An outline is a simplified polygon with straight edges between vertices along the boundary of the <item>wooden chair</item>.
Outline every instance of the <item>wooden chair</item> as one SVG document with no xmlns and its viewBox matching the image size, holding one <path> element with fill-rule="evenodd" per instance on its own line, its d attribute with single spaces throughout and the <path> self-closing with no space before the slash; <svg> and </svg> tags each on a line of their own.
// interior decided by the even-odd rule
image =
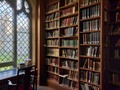
<svg viewBox="0 0 120 90">
<path fill-rule="evenodd" d="M 0 81 L 0 90 L 8 90 L 8 81 L 7 80 L 4 80 Z"/>
<path fill-rule="evenodd" d="M 8 90 L 37 90 L 37 73 L 36 66 L 34 65 L 32 66 L 27 67 L 19 69 L 18 69 L 17 73 L 16 86 L 15 84 L 11 85 L 9 85 L 10 89 Z"/>
</svg>

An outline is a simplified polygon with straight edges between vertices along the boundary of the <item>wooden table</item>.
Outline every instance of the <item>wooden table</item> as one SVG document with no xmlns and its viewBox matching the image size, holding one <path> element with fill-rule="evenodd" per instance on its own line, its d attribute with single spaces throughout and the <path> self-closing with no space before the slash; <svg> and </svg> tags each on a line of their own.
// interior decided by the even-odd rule
<svg viewBox="0 0 120 90">
<path fill-rule="evenodd" d="M 19 69 L 15 68 L 14 69 L 2 71 L 0 71 L 0 82 L 7 80 L 11 80 L 11 81 L 16 79 L 17 78 L 17 74 L 18 70 Z M 25 73 L 21 72 L 21 76 Z M 27 87 L 28 89 L 25 90 L 29 90 L 29 86 Z M 31 73 L 32 73 L 32 72 L 31 71 Z"/>
<path fill-rule="evenodd" d="M 19 69 L 15 68 L 14 69 L 2 71 L 0 71 L 0 81 L 5 80 L 12 79 L 10 78 L 15 78 L 17 76 L 17 72 L 18 70 Z"/>
</svg>

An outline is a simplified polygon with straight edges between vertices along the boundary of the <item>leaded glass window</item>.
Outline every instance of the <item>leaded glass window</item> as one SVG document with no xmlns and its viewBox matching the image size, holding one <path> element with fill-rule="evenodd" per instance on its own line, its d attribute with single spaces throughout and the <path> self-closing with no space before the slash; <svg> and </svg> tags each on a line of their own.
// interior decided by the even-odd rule
<svg viewBox="0 0 120 90">
<path fill-rule="evenodd" d="M 31 10 L 30 5 L 27 0 L 11 0 L 13 1 L 7 0 L 0 0 L 0 71 L 10 69 L 17 66 L 18 63 L 23 62 L 27 58 L 31 58 Z"/>
</svg>

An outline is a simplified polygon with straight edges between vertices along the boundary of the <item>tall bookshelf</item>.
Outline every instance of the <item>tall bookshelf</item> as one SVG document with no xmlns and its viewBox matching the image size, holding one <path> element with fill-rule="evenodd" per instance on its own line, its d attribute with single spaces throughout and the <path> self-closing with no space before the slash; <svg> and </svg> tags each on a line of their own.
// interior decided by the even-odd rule
<svg viewBox="0 0 120 90">
<path fill-rule="evenodd" d="M 104 86 L 106 86 L 104 80 L 106 76 L 105 77 L 106 70 L 105 65 L 107 57 L 107 53 L 106 52 L 107 48 L 103 46 L 105 46 L 106 41 L 105 39 L 108 31 L 106 30 L 105 32 L 105 29 L 107 25 L 107 21 L 104 14 L 105 14 L 106 7 L 103 5 L 105 5 L 104 0 L 80 0 L 80 51 L 80 60 L 79 58 L 80 64 L 80 69 L 79 73 L 80 77 L 80 89 L 83 90 L 107 90 L 107 87 Z M 106 57 L 103 55 L 106 54 Z M 105 23 L 106 25 L 106 26 L 104 25 Z M 106 80 L 107 82 L 107 79 Z"/>
<path fill-rule="evenodd" d="M 56 81 L 57 83 L 59 80 L 59 2 L 57 1 L 50 3 L 46 6 L 45 21 L 45 33 L 46 37 L 45 35 L 46 41 L 45 46 L 46 50 L 45 59 L 46 59 L 47 69 L 49 79 L 52 79 Z"/>
<path fill-rule="evenodd" d="M 109 82 L 110 90 L 120 90 L 120 60 L 119 62 L 120 56 L 120 1 L 118 0 L 117 0 L 114 2 L 111 0 L 109 0 L 109 9 L 110 7 L 109 14 L 110 29 L 109 32 L 109 48 L 110 52 L 109 53 L 109 68 L 108 66 L 109 74 L 110 74 L 109 77 Z"/>
<path fill-rule="evenodd" d="M 46 66 L 47 64 L 48 81 L 50 84 L 53 83 L 60 87 L 63 87 L 68 90 L 107 90 L 107 81 L 108 81 L 106 77 L 107 75 L 107 65 L 106 65 L 108 57 L 108 32 L 107 28 L 109 27 L 108 25 L 108 21 L 109 21 L 107 16 L 108 12 L 108 7 L 105 7 L 109 0 L 103 1 L 105 0 L 50 0 L 46 3 L 45 24 L 45 29 L 44 31 L 46 35 L 45 37 L 45 41 L 46 41 L 44 45 L 46 52 L 45 54 Z"/>
<path fill-rule="evenodd" d="M 78 22 L 78 0 L 61 0 L 60 3 L 60 79 L 59 84 L 66 87 L 70 87 L 72 89 L 78 89 L 78 60 L 79 59 L 78 56 L 78 29 L 79 31 Z"/>
</svg>

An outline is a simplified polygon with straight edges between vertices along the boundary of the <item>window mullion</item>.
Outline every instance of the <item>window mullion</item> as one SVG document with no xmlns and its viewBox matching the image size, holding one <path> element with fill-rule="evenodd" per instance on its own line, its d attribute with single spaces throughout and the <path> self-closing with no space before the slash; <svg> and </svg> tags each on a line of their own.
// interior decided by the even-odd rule
<svg viewBox="0 0 120 90">
<path fill-rule="evenodd" d="M 14 55 L 13 53 L 14 57 L 14 65 L 12 66 L 17 67 L 17 10 L 15 5 L 14 12 L 15 10 L 14 17 Z"/>
</svg>

